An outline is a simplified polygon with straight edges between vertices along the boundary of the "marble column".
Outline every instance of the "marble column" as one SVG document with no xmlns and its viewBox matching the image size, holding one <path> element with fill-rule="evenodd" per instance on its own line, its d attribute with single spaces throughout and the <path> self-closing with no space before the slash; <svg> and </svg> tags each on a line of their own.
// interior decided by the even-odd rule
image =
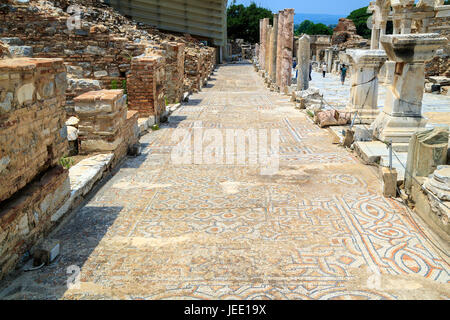
<svg viewBox="0 0 450 320">
<path fill-rule="evenodd" d="M 330 73 L 331 73 L 333 58 L 333 49 L 327 49 L 328 51 L 326 63 L 327 63 L 327 72 Z"/>
<path fill-rule="evenodd" d="M 298 65 L 297 67 L 298 71 L 297 90 L 307 90 L 309 87 L 309 82 L 310 60 L 310 37 L 307 35 L 303 35 L 298 42 L 298 54 L 297 52 Z"/>
<path fill-rule="evenodd" d="M 276 73 L 276 85 L 279 89 L 281 85 L 281 69 L 282 61 L 283 43 L 283 39 L 282 34 L 285 17 L 284 10 L 283 11 L 279 11 L 278 18 L 278 24 L 277 45 L 277 52 Z"/>
<path fill-rule="evenodd" d="M 261 69 L 262 57 L 263 49 L 262 51 L 263 37 L 263 19 L 260 19 L 260 40 L 259 44 L 258 59 L 258 64 L 260 69 Z"/>
<path fill-rule="evenodd" d="M 398 145 L 396 150 L 406 149 L 410 138 L 414 132 L 421 130 L 425 127 L 426 121 L 422 116 L 422 101 L 424 92 L 425 72 L 425 62 L 431 60 L 436 54 L 437 49 L 448 42 L 447 38 L 443 37 L 438 34 L 402 34 L 400 35 L 386 35 L 382 37 L 381 42 L 390 60 L 396 62 L 393 84 L 388 87 L 385 104 L 383 111 L 377 118 L 373 125 L 375 136 L 384 141 L 391 140 Z"/>
<path fill-rule="evenodd" d="M 266 30 L 266 39 L 265 58 L 265 67 L 264 69 L 266 74 L 268 74 L 270 66 L 270 44 L 271 46 L 270 40 L 271 36 L 272 28 L 269 23 L 270 20 L 268 19 Z"/>
<path fill-rule="evenodd" d="M 266 56 L 266 51 L 267 33 L 269 22 L 269 18 L 266 18 L 262 20 L 262 29 L 261 31 L 262 35 L 260 51 L 260 66 L 261 70 L 265 70 L 265 66 L 266 66 L 265 62 Z"/>
<path fill-rule="evenodd" d="M 358 113 L 354 123 L 371 124 L 378 115 L 380 111 L 378 107 L 378 74 L 382 66 L 388 58 L 384 50 L 347 50 L 347 54 L 352 65 L 351 86 L 350 102 L 347 106 L 347 111 L 354 113 Z"/>
<path fill-rule="evenodd" d="M 274 14 L 273 19 L 273 25 L 271 37 L 271 45 L 270 60 L 269 58 L 270 63 L 270 67 L 269 76 L 272 83 L 276 83 L 277 58 L 277 52 L 278 30 L 278 14 Z"/>
<path fill-rule="evenodd" d="M 281 32 L 283 45 L 282 48 L 281 79 L 280 92 L 285 93 L 287 92 L 287 88 L 291 85 L 292 74 L 293 58 L 293 50 L 294 28 L 294 9 L 285 9 L 284 12 L 285 18 L 284 16 L 283 28 Z"/>
</svg>

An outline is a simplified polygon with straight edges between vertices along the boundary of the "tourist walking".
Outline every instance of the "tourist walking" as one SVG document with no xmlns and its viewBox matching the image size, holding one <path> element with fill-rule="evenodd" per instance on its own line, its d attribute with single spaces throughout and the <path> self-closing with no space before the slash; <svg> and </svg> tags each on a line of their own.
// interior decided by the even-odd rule
<svg viewBox="0 0 450 320">
<path fill-rule="evenodd" d="M 322 68 L 323 74 L 323 78 L 325 78 L 327 71 L 327 64 L 325 63 L 323 63 Z"/>
<path fill-rule="evenodd" d="M 346 77 L 347 69 L 346 65 L 344 64 L 343 64 L 340 69 L 341 73 L 341 81 L 342 85 L 344 85 Z"/>
<path fill-rule="evenodd" d="M 312 81 L 312 74 L 313 66 L 312 62 L 310 62 L 309 71 L 309 81 Z"/>
<path fill-rule="evenodd" d="M 298 77 L 297 62 L 296 58 L 294 56 L 293 63 L 293 75 L 292 73 L 293 78 L 297 79 Z"/>
</svg>

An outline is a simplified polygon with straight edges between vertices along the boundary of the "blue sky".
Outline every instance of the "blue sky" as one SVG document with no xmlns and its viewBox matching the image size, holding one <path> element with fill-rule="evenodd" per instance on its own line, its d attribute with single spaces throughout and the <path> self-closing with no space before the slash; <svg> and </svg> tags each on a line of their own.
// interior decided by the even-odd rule
<svg viewBox="0 0 450 320">
<path fill-rule="evenodd" d="M 266 8 L 270 9 L 274 12 L 287 8 L 294 8 L 297 13 L 309 13 L 330 14 L 341 15 L 346 17 L 351 11 L 368 5 L 371 0 L 254 0 L 255 3 Z M 236 3 L 246 5 L 250 4 L 253 0 L 237 0 Z M 228 0 L 229 5 L 233 0 Z"/>
</svg>

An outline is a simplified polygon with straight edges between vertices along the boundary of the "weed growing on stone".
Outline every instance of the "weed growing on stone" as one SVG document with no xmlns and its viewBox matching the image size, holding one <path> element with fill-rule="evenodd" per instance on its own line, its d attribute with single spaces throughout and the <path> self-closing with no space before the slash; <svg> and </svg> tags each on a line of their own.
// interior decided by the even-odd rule
<svg viewBox="0 0 450 320">
<path fill-rule="evenodd" d="M 64 169 L 68 170 L 72 167 L 74 163 L 74 159 L 70 157 L 62 157 L 59 162 L 60 162 L 60 164 Z"/>
</svg>

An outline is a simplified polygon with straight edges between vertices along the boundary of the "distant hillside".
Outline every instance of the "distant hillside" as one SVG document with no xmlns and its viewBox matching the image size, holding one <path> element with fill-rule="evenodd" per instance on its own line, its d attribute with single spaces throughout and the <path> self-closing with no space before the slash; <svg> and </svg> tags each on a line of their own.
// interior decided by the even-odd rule
<svg viewBox="0 0 450 320">
<path fill-rule="evenodd" d="M 315 23 L 322 23 L 328 26 L 329 25 L 337 25 L 340 18 L 346 17 L 344 16 L 339 15 L 321 14 L 309 14 L 297 13 L 299 14 L 295 14 L 294 20 L 294 24 L 299 24 L 305 20 L 309 20 Z"/>
</svg>

